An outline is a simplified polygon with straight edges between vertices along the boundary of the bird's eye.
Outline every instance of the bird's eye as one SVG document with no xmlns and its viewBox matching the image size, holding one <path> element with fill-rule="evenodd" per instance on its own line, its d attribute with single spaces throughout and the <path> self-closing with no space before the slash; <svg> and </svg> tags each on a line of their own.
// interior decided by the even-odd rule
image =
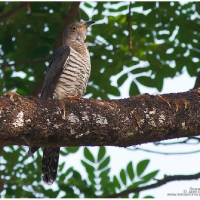
<svg viewBox="0 0 200 200">
<path fill-rule="evenodd" d="M 77 29 L 76 25 L 75 27 L 74 25 L 72 28 L 72 32 L 73 30 L 75 32 Z"/>
</svg>

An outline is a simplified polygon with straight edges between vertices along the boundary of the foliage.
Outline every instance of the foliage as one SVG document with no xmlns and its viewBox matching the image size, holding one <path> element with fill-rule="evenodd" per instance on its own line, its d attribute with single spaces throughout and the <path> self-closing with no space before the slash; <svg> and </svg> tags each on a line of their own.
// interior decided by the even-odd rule
<svg viewBox="0 0 200 200">
<path fill-rule="evenodd" d="M 81 18 L 86 21 L 91 19 L 97 22 L 92 26 L 92 30 L 87 39 L 90 44 L 90 48 L 92 64 L 92 72 L 86 94 L 90 93 L 95 98 L 99 97 L 103 99 L 107 99 L 109 94 L 116 96 L 120 96 L 119 88 L 125 81 L 130 73 L 135 75 L 129 91 L 130 95 L 134 95 L 139 93 L 137 85 L 138 82 L 148 87 L 156 87 L 160 92 L 163 85 L 163 79 L 167 77 L 173 77 L 178 74 L 182 73 L 183 68 L 186 67 L 188 72 L 191 76 L 195 76 L 198 68 L 199 47 L 198 46 L 199 34 L 197 30 L 199 19 L 197 15 L 199 11 L 199 3 L 189 2 L 190 3 L 168 2 L 136 2 L 131 4 L 131 27 L 128 27 L 128 18 L 129 3 L 127 2 L 94 3 L 87 2 L 82 4 L 81 8 L 89 9 L 80 9 Z M 63 22 L 67 10 L 71 4 L 70 2 L 34 2 L 30 4 L 31 12 L 23 10 L 1 21 L 0 25 L 1 29 L 0 41 L 1 47 L 1 71 L 2 75 L 0 92 L 2 93 L 15 88 L 21 95 L 31 95 L 36 87 L 41 83 L 41 79 L 43 80 L 46 67 L 45 63 L 49 61 L 54 48 L 56 39 Z M 4 13 L 20 4 L 16 2 L 1 2 L 0 7 L 0 12 Z M 116 86 L 112 86 L 110 77 L 121 73 Z M 25 77 L 21 77 L 13 72 L 23 72 Z M 132 54 L 129 50 L 130 40 L 132 43 Z M 123 71 L 124 66 L 127 70 Z"/>
<path fill-rule="evenodd" d="M 154 87 L 161 92 L 164 78 L 173 77 L 181 73 L 185 67 L 191 76 L 196 76 L 199 66 L 199 44 L 200 34 L 197 29 L 199 22 L 200 2 L 194 2 L 183 3 L 177 2 L 136 2 L 132 3 L 126 2 L 82 2 L 76 20 L 80 17 L 83 21 L 93 20 L 97 23 L 91 27 L 87 39 L 91 56 L 92 71 L 86 93 L 89 97 L 107 99 L 111 96 L 120 97 L 120 88 L 128 78 L 132 78 L 131 84 L 127 86 L 130 96 L 139 94 L 138 83 L 150 87 Z M 13 90 L 22 95 L 35 95 L 42 83 L 45 75 L 45 71 L 52 54 L 55 50 L 55 43 L 60 30 L 63 24 L 71 2 L 32 2 L 13 14 L 6 16 L 4 14 L 14 9 L 22 3 L 16 2 L 0 2 L 0 25 L 1 29 L 0 40 L 0 89 L 1 95 L 9 90 Z M 2 156 L 2 164 L 3 193 L 4 197 L 55 197 L 59 196 L 66 197 L 93 197 L 100 196 L 105 197 L 128 188 L 138 187 L 149 183 L 159 171 L 144 174 L 150 160 L 141 160 L 135 168 L 131 162 L 115 176 L 110 175 L 111 168 L 109 167 L 110 157 L 106 155 L 105 147 L 100 147 L 96 158 L 88 148 L 84 148 L 84 159 L 80 160 L 86 171 L 87 178 L 83 178 L 79 172 L 72 168 L 66 169 L 64 161 L 60 166 L 57 181 L 58 190 L 43 185 L 41 180 L 40 165 L 40 159 L 26 157 L 26 151 L 22 148 L 9 146 L 4 148 Z M 68 148 L 61 150 L 62 156 L 78 152 L 78 147 Z M 112 76 L 117 77 L 117 82 L 112 82 Z M 130 197 L 139 197 L 139 194 L 131 194 Z M 41 150 L 36 157 L 41 157 Z M 129 14 L 129 5 L 131 9 Z"/>
<path fill-rule="evenodd" d="M 9 167 L 4 169 L 3 177 L 5 186 L 5 197 L 7 198 L 18 197 L 16 198 L 25 197 L 50 197 L 54 198 L 58 196 L 66 198 L 73 197 L 84 197 L 88 198 L 101 196 L 105 197 L 111 194 L 114 194 L 123 190 L 123 188 L 133 188 L 147 184 L 155 177 L 159 170 L 144 174 L 150 160 L 144 160 L 138 163 L 137 168 L 134 169 L 132 162 L 129 162 L 125 169 L 121 170 L 118 176 L 110 176 L 110 156 L 106 155 L 106 147 L 99 147 L 98 155 L 94 156 L 87 146 L 84 149 L 84 158 L 81 162 L 85 169 L 86 173 L 86 179 L 77 171 L 71 167 L 63 171 L 66 162 L 61 163 L 59 169 L 59 178 L 57 181 L 58 189 L 54 190 L 52 188 L 48 189 L 41 183 L 41 176 L 39 168 L 40 168 L 40 159 L 35 159 L 28 163 L 26 158 L 24 149 L 12 147 L 7 147 L 7 153 L 2 157 L 9 162 L 5 164 Z M 19 162 L 16 156 L 13 160 L 9 159 L 15 152 L 19 155 Z M 137 195 L 139 198 L 139 194 L 135 194 L 131 197 Z M 26 164 L 22 166 L 21 162 Z M 3 163 L 2 166 L 5 166 Z"/>
</svg>

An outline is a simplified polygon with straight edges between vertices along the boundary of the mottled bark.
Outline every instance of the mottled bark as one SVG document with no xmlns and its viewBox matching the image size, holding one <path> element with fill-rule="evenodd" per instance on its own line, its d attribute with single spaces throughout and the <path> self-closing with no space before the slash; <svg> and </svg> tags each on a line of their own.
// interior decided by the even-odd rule
<svg viewBox="0 0 200 200">
<path fill-rule="evenodd" d="M 83 145 L 94 146 L 104 145 L 125 147 L 127 146 L 175 138 L 185 137 L 198 135 L 200 127 L 200 90 L 194 90 L 185 93 L 154 95 L 145 94 L 125 99 L 104 101 L 106 100 L 82 99 L 66 99 L 62 101 L 47 99 L 42 99 L 30 97 L 24 97 L 17 95 L 11 96 L 5 95 L 0 97 L 0 145 L 10 145 L 47 146 L 79 146 Z"/>
</svg>

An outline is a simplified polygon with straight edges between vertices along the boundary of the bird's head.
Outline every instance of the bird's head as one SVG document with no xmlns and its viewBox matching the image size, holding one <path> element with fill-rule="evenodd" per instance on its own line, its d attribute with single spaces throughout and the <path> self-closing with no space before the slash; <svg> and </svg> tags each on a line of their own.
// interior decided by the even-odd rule
<svg viewBox="0 0 200 200">
<path fill-rule="evenodd" d="M 65 46 L 68 42 L 69 41 L 76 41 L 76 40 L 82 43 L 84 43 L 85 38 L 86 40 L 87 32 L 87 28 L 94 23 L 96 22 L 90 21 L 87 22 L 79 22 L 73 23 L 66 28 L 63 34 L 63 43 Z"/>
</svg>

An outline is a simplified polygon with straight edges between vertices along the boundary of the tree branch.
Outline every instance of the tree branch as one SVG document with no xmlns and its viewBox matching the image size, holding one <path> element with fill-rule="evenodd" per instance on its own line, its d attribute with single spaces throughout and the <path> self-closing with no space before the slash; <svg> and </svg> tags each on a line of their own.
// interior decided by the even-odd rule
<svg viewBox="0 0 200 200">
<path fill-rule="evenodd" d="M 127 148 L 128 150 L 133 151 L 139 150 L 142 151 L 150 153 L 158 154 L 165 155 L 182 155 L 185 154 L 183 155 L 188 154 L 199 153 L 200 151 L 200 150 L 193 151 L 187 152 L 162 152 L 151 150 L 138 147 L 134 147 L 132 148 Z"/>
<path fill-rule="evenodd" d="M 65 18 L 64 23 L 57 38 L 55 49 L 60 48 L 58 47 L 62 46 L 63 33 L 66 27 L 70 25 L 73 21 L 75 16 L 77 15 L 79 6 L 80 4 L 80 2 L 72 2 L 72 3 L 68 12 L 68 13 Z"/>
<path fill-rule="evenodd" d="M 128 44 L 130 53 L 133 55 L 132 40 L 131 36 L 132 38 L 132 30 L 131 15 L 131 5 L 132 5 L 130 1 L 129 5 L 128 20 L 128 33 L 129 33 L 127 37 L 128 37 Z"/>
<path fill-rule="evenodd" d="M 199 139 L 196 137 L 189 137 L 183 140 L 184 141 L 172 142 L 167 143 L 163 142 L 156 142 L 155 144 L 156 146 L 161 145 L 168 146 L 171 145 L 169 146 L 174 145 L 181 144 L 185 145 L 183 144 L 192 145 L 198 145 L 199 143 Z M 197 142 L 196 143 L 192 142 L 188 142 L 192 139 L 193 140 L 197 140 Z"/>
<path fill-rule="evenodd" d="M 0 16 L 0 20 L 2 20 L 6 19 L 20 10 L 27 6 L 27 2 L 23 2 L 17 6 L 16 7 L 1 15 Z"/>
<path fill-rule="evenodd" d="M 110 195 L 105 198 L 116 198 L 127 195 L 131 193 L 136 193 L 146 190 L 156 188 L 165 184 L 172 181 L 176 181 L 187 180 L 199 179 L 200 177 L 200 173 L 196 173 L 198 174 L 188 175 L 178 175 L 170 176 L 166 176 L 162 179 L 157 181 L 157 183 L 142 187 L 129 189 L 124 191 L 117 194 Z"/>
<path fill-rule="evenodd" d="M 101 145 L 125 147 L 144 143 L 176 138 L 194 136 L 199 134 L 200 122 L 200 90 L 193 90 L 188 92 L 173 94 L 153 95 L 145 94 L 132 97 L 127 99 L 115 100 L 76 99 L 68 98 L 62 101 L 47 99 L 39 99 L 31 97 L 24 97 L 17 95 L 12 96 L 5 95 L 0 97 L 0 144 L 5 145 L 49 146 L 49 147 L 68 146 L 101 146 Z"/>
</svg>

